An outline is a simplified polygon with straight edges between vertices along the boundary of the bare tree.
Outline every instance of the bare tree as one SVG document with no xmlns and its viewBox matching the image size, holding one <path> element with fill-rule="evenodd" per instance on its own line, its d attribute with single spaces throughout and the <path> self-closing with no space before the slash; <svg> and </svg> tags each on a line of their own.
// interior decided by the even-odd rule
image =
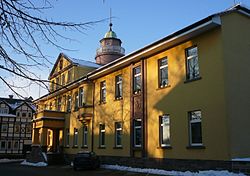
<svg viewBox="0 0 250 176">
<path fill-rule="evenodd" d="M 73 40 L 57 32 L 59 29 L 72 30 L 82 33 L 89 27 L 103 20 L 80 23 L 64 22 L 57 22 L 38 16 L 40 14 L 45 10 L 53 7 L 48 0 L 40 0 L 43 4 L 41 7 L 36 1 L 26 0 L 0 0 L 0 33 L 1 37 L 0 46 L 0 69 L 8 72 L 17 76 L 31 81 L 49 90 L 47 84 L 48 80 L 40 80 L 37 74 L 31 71 L 30 67 L 35 67 L 39 68 L 44 67 L 48 67 L 52 64 L 42 50 L 38 41 L 38 40 L 43 39 L 48 44 L 52 45 L 57 48 L 64 50 L 67 49 L 56 43 L 58 38 L 65 40 Z M 15 86 L 9 83 L 2 77 L 1 72 L 0 75 L 0 79 L 17 95 L 23 97 L 14 90 Z M 15 56 L 20 55 L 26 57 L 26 62 L 13 57 L 10 53 L 14 53 Z M 23 88 L 22 86 L 17 88 Z"/>
</svg>

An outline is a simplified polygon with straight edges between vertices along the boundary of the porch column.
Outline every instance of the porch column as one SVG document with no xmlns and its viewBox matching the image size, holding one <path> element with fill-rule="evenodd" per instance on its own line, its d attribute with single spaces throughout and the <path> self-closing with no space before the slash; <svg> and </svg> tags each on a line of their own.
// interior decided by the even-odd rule
<svg viewBox="0 0 250 176">
<path fill-rule="evenodd" d="M 43 152 L 47 152 L 47 133 L 48 129 L 46 128 L 41 128 L 41 147 L 43 151 Z"/>
<path fill-rule="evenodd" d="M 33 128 L 32 139 L 32 144 L 39 144 L 39 128 Z"/>
<path fill-rule="evenodd" d="M 53 152 L 58 152 L 59 148 L 59 130 L 57 129 L 53 129 L 53 145 L 52 143 Z"/>
</svg>

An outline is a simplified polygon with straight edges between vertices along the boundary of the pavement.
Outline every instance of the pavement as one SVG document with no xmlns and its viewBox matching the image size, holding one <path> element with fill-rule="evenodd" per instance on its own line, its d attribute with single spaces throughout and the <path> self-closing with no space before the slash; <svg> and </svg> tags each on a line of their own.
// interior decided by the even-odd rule
<svg viewBox="0 0 250 176">
<path fill-rule="evenodd" d="M 74 171 L 72 167 L 68 165 L 65 165 L 41 167 L 24 166 L 17 163 L 0 163 L 0 175 L 3 176 L 24 176 L 22 175 L 29 176 L 154 176 L 151 174 L 147 174 L 130 172 L 118 171 L 105 169 L 89 170 L 82 170 Z"/>
</svg>

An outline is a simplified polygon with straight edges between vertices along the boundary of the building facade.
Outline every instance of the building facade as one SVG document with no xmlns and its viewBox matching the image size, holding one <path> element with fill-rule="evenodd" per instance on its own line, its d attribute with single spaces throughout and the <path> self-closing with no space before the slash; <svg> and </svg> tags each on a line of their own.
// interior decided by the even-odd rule
<svg viewBox="0 0 250 176">
<path fill-rule="evenodd" d="M 12 95 L 8 98 L 0 98 L 0 152 L 0 156 L 15 155 L 24 154 L 26 150 L 30 150 L 32 141 L 32 121 L 33 115 L 35 111 L 35 107 L 32 103 L 32 99 L 14 99 Z"/>
<path fill-rule="evenodd" d="M 78 63 L 61 53 L 49 78 L 51 82 L 51 92 L 34 101 L 39 106 L 33 126 L 34 130 L 33 142 L 47 147 L 50 143 L 57 150 L 60 145 L 65 154 L 74 154 L 81 150 L 94 151 L 101 156 L 103 162 L 137 165 L 148 163 L 149 167 L 153 162 L 161 166 L 172 168 L 181 163 L 192 161 L 206 164 L 208 160 L 217 165 L 239 158 L 248 158 L 250 154 L 250 144 L 246 134 L 250 134 L 250 127 L 249 111 L 250 99 L 248 91 L 250 87 L 248 80 L 250 60 L 249 35 L 250 23 L 249 19 L 250 13 L 248 8 L 238 5 L 223 12 L 212 15 L 155 42 L 127 55 L 122 56 L 124 50 L 116 35 L 111 28 L 101 41 L 101 48 L 107 48 L 111 50 L 97 50 L 96 63 Z M 61 80 L 64 72 L 69 72 L 69 68 L 76 70 L 79 76 L 72 78 L 72 82 L 65 84 Z M 114 53 L 114 48 L 116 52 L 120 52 L 120 57 L 108 60 L 108 56 Z M 48 140 L 48 128 L 53 131 L 51 142 Z M 57 89 L 53 89 L 54 81 L 58 85 Z M 105 57 L 101 57 L 100 51 L 105 52 Z M 60 67 L 61 62 L 67 64 Z M 53 129 L 59 129 L 59 133 L 54 131 Z M 116 46 L 112 48 L 112 43 Z"/>
</svg>

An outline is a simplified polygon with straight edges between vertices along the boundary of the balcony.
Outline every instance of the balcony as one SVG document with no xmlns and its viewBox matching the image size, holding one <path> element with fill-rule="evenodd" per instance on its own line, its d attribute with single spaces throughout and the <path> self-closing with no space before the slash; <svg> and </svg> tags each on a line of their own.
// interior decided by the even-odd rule
<svg viewBox="0 0 250 176">
<path fill-rule="evenodd" d="M 124 55 L 125 55 L 125 49 L 123 47 L 119 46 L 104 46 L 102 47 L 97 49 L 96 51 L 96 55 L 99 55 L 107 53 L 113 53 L 111 52 L 115 53 L 118 53 Z"/>
<path fill-rule="evenodd" d="M 42 127 L 51 128 L 64 128 L 65 114 L 65 112 L 55 111 L 48 110 L 44 110 L 35 114 L 35 118 L 33 120 L 34 124 L 34 128 L 44 128 Z"/>
</svg>

